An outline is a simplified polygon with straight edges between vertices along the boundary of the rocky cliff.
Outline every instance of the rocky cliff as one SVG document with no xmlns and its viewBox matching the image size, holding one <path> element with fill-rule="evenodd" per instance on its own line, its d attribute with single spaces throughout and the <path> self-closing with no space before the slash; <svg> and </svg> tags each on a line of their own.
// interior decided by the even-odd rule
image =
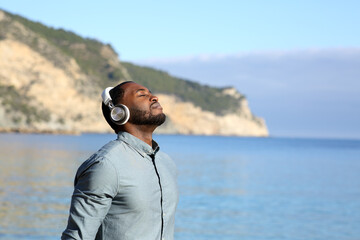
<svg viewBox="0 0 360 240">
<path fill-rule="evenodd" d="M 233 88 L 213 88 L 192 82 L 174 78 L 163 72 L 138 66 L 128 63 L 122 63 L 111 46 L 94 40 L 82 38 L 73 33 L 49 28 L 39 23 L 35 23 L 15 15 L 10 14 L 0 10 L 0 131 L 46 132 L 68 132 L 72 133 L 91 132 L 110 132 L 111 130 L 103 119 L 101 112 L 101 101 L 100 94 L 105 86 L 114 86 L 122 81 L 131 80 L 144 84 L 157 94 L 168 118 L 167 123 L 158 129 L 157 133 L 220 135 L 258 136 L 267 136 L 268 132 L 264 120 L 253 115 L 248 106 L 246 98 Z M 218 102 L 226 103 L 223 110 L 217 111 L 215 107 Z M 203 91 L 207 91 L 206 97 L 202 97 Z"/>
</svg>

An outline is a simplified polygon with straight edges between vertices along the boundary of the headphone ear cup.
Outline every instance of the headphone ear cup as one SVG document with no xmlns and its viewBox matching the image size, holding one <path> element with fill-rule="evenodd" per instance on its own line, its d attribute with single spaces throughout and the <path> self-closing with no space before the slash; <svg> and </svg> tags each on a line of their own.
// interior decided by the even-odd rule
<svg viewBox="0 0 360 240">
<path fill-rule="evenodd" d="M 124 125 L 128 121 L 130 116 L 130 112 L 128 108 L 124 105 L 123 104 L 119 104 L 115 106 L 111 110 L 110 115 L 111 119 L 115 124 L 120 125 Z"/>
</svg>

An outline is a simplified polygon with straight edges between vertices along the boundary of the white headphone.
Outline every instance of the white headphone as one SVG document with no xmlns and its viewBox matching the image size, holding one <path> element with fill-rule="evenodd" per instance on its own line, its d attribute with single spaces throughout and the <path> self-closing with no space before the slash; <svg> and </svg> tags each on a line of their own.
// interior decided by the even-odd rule
<svg viewBox="0 0 360 240">
<path fill-rule="evenodd" d="M 113 122 L 118 125 L 123 125 L 128 121 L 130 116 L 130 113 L 129 108 L 122 104 L 113 105 L 112 99 L 109 92 L 114 87 L 109 87 L 105 89 L 101 95 L 103 100 L 103 103 L 110 108 L 110 117 Z"/>
</svg>

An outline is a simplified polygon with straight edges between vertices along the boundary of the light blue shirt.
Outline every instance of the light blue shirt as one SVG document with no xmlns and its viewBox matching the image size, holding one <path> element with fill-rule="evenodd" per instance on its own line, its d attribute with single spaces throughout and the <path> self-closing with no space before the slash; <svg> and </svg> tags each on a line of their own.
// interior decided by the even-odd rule
<svg viewBox="0 0 360 240">
<path fill-rule="evenodd" d="M 153 148 L 141 140 L 126 132 L 120 132 L 117 139 L 108 143 L 81 165 L 78 170 L 75 179 L 75 186 L 72 198 L 67 228 L 63 233 L 61 239 L 74 239 L 137 240 L 174 240 L 174 233 L 175 212 L 178 201 L 177 176 L 176 166 L 169 156 L 159 150 L 157 143 L 153 140 Z"/>
</svg>

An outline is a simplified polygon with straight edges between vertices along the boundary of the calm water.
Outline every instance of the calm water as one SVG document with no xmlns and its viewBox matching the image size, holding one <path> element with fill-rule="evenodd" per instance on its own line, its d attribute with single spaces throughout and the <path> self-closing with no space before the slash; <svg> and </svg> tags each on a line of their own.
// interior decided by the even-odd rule
<svg viewBox="0 0 360 240">
<path fill-rule="evenodd" d="M 327 140 L 305 139 L 178 136 L 160 135 L 155 137 L 163 151 L 171 155 L 177 164 L 180 174 L 179 178 L 180 198 L 176 219 L 176 240 L 243 239 L 251 240 L 284 239 L 295 240 L 299 239 L 314 240 L 350 240 L 360 239 L 360 140 Z M 80 136 L 0 134 L 0 239 L 58 239 L 66 225 L 74 175 L 77 168 L 86 158 L 108 141 L 114 139 L 116 135 L 104 135 L 88 134 Z"/>
</svg>

